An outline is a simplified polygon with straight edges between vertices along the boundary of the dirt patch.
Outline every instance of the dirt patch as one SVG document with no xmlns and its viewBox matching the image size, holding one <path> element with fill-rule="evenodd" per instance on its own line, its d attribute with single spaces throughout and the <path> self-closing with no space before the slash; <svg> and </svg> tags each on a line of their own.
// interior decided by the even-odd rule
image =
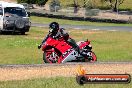
<svg viewBox="0 0 132 88">
<path fill-rule="evenodd" d="M 27 67 L 29 66 L 19 67 L 0 67 L 0 81 L 15 80 L 21 80 L 37 78 L 50 77 L 62 76 L 67 77 L 72 77 L 76 76 L 77 72 L 77 69 L 79 65 L 57 65 L 53 66 L 55 65 L 48 66 L 44 65 L 45 66 Z M 132 74 L 132 64 L 85 64 L 83 65 L 82 66 L 87 70 L 85 71 L 89 74 L 123 74 L 125 73 Z"/>
<path fill-rule="evenodd" d="M 100 12 L 98 16 L 92 16 L 96 18 L 107 19 L 111 19 L 122 20 L 126 20 L 127 21 L 131 19 L 132 15 L 122 14 L 118 14 L 115 12 Z"/>
</svg>

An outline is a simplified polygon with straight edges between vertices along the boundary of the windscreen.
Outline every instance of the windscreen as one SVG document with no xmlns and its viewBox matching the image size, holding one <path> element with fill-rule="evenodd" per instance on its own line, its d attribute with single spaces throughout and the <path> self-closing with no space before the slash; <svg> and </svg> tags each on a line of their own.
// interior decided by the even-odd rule
<svg viewBox="0 0 132 88">
<path fill-rule="evenodd" d="M 4 8 L 4 13 L 12 14 L 24 17 L 26 16 L 26 13 L 24 9 L 23 8 L 15 7 L 8 7 Z"/>
</svg>

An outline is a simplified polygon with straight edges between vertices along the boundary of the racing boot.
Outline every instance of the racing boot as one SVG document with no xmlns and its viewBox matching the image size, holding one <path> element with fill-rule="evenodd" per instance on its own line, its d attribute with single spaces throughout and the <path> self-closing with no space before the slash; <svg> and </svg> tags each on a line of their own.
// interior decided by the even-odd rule
<svg viewBox="0 0 132 88">
<path fill-rule="evenodd" d="M 94 60 L 92 58 L 91 52 L 90 54 L 90 51 L 87 51 L 81 50 L 80 53 L 83 57 L 88 59 L 88 61 Z"/>
</svg>

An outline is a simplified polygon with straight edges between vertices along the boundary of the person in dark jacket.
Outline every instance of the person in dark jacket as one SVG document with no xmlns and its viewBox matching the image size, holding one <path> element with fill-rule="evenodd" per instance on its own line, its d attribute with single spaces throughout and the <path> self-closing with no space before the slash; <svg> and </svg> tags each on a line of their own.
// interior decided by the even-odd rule
<svg viewBox="0 0 132 88">
<path fill-rule="evenodd" d="M 44 39 L 40 45 L 38 46 L 39 50 L 43 44 L 43 42 L 44 44 L 46 40 L 50 37 L 55 38 L 53 39 L 57 39 L 63 37 L 65 41 L 69 43 L 72 47 L 78 50 L 78 48 L 79 48 L 74 39 L 70 38 L 68 33 L 66 32 L 64 28 L 60 28 L 58 23 L 56 22 L 52 22 L 51 24 L 50 22 L 49 29 L 49 33 Z"/>
<path fill-rule="evenodd" d="M 74 39 L 70 38 L 68 33 L 66 32 L 64 28 L 60 28 L 58 23 L 56 22 L 52 22 L 51 24 L 50 22 L 49 29 L 49 33 L 44 39 L 40 45 L 38 47 L 39 50 L 43 44 L 43 42 L 44 44 L 46 40 L 50 37 L 55 38 L 53 39 L 58 39 L 62 37 L 63 37 L 66 42 L 73 47 L 76 51 L 82 55 L 82 56 L 87 57 L 87 54 L 81 51 L 79 47 L 76 43 Z"/>
</svg>

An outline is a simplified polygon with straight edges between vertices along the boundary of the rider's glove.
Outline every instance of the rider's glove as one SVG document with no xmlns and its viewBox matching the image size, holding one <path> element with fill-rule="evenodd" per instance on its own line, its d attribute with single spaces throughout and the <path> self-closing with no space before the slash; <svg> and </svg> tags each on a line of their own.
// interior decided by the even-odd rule
<svg viewBox="0 0 132 88">
<path fill-rule="evenodd" d="M 41 47 L 41 45 L 39 45 L 38 48 L 39 50 Z"/>
</svg>

